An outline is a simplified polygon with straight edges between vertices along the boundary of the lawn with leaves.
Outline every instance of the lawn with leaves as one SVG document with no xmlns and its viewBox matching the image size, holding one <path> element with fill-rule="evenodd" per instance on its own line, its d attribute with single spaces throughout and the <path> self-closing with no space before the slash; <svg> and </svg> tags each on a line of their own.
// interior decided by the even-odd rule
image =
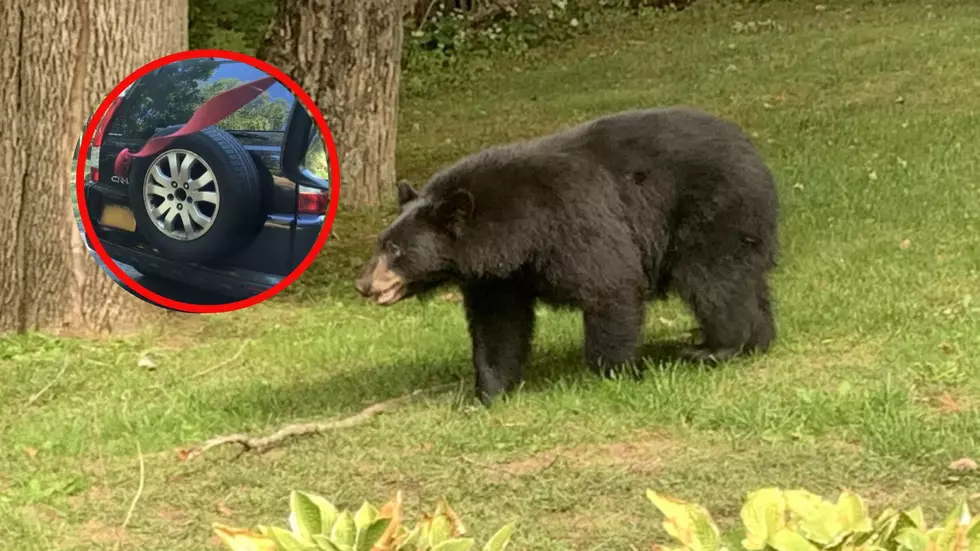
<svg viewBox="0 0 980 551">
<path fill-rule="evenodd" d="M 28 336 L 0 340 L 0 547 L 20 550 L 91 549 L 199 550 L 213 546 L 210 523 L 284 525 L 289 489 L 309 490 L 345 507 L 384 502 L 400 488 L 409 513 L 431 508 L 444 495 L 481 540 L 507 522 L 518 521 L 513 548 L 541 550 L 644 549 L 666 538 L 643 491 L 649 488 L 706 505 L 724 530 L 733 527 L 745 493 L 760 486 L 803 487 L 830 497 L 846 486 L 869 498 L 873 510 L 922 504 L 933 522 L 958 499 L 980 497 L 980 473 L 949 471 L 951 461 L 980 455 L 980 86 L 976 70 L 980 6 L 943 2 L 816 8 L 808 2 L 774 3 L 749 8 L 709 7 L 615 21 L 530 61 L 497 60 L 468 86 L 402 97 L 398 174 L 418 181 L 445 162 L 489 144 L 541 134 L 615 110 L 679 103 L 701 107 L 738 121 L 752 133 L 781 183 L 783 257 L 774 281 L 780 340 L 770 354 L 707 371 L 679 365 L 653 354 L 642 382 L 603 381 L 588 374 L 581 356 L 581 317 L 542 309 L 529 380 L 523 389 L 488 410 L 472 404 L 468 341 L 460 307 L 451 295 L 425 304 L 413 301 L 385 310 L 354 297 L 352 279 L 384 220 L 376 213 L 342 213 L 318 263 L 288 295 L 236 314 L 175 319 L 133 338 L 91 342 Z M 352 414 L 364 405 L 453 380 L 460 387 L 352 429 L 299 440 L 260 456 L 219 448 L 193 461 L 179 462 L 175 450 L 223 432 L 265 432 L 284 423 Z M 682 339 L 694 324 L 682 305 L 674 300 L 650 307 L 646 340 L 652 352 L 660 341 Z M 137 443 L 145 461 L 144 485 L 126 528 L 121 528 L 141 482 Z"/>
</svg>

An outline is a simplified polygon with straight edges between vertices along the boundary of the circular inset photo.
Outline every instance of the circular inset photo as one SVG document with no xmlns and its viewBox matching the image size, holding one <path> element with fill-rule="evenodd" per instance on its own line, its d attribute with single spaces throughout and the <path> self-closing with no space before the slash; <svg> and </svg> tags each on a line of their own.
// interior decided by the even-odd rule
<svg viewBox="0 0 980 551">
<path fill-rule="evenodd" d="M 271 65 L 241 54 L 215 50 L 198 50 L 171 55 L 146 65 L 129 76 L 110 93 L 89 120 L 79 145 L 77 172 L 77 222 L 92 255 L 115 281 L 140 298 L 163 307 L 188 312 L 224 312 L 250 306 L 276 294 L 301 275 L 324 245 L 333 222 L 339 197 L 339 166 L 332 136 L 314 102 L 294 81 Z"/>
</svg>

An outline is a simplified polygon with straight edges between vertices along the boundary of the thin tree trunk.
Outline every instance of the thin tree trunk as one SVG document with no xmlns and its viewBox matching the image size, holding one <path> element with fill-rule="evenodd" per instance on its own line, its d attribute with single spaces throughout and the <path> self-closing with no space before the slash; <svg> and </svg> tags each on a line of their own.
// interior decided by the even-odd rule
<svg viewBox="0 0 980 551">
<path fill-rule="evenodd" d="M 112 282 L 85 249 L 74 220 L 72 202 L 75 188 L 72 158 L 80 130 L 106 94 L 132 71 L 160 56 L 187 48 L 187 0 L 3 0 L 0 34 L 0 126 L 0 200 L 4 213 L 0 218 L 0 332 L 40 330 L 75 333 L 102 332 L 128 328 L 151 312 L 150 308 Z"/>
<path fill-rule="evenodd" d="M 336 142 L 341 166 L 341 201 L 345 206 L 378 205 L 388 200 L 395 180 L 396 121 L 402 35 L 402 8 L 399 0 L 312 0 L 300 3 L 289 0 L 280 0 L 275 20 L 257 56 L 278 67 L 293 78 L 312 97 L 323 114 Z"/>
</svg>

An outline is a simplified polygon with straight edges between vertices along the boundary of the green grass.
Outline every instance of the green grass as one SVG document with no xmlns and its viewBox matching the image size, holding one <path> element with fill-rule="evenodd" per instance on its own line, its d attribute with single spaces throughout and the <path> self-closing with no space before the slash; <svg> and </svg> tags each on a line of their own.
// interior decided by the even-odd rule
<svg viewBox="0 0 980 551">
<path fill-rule="evenodd" d="M 345 506 L 382 501 L 401 488 L 413 514 L 445 495 L 482 538 L 506 522 L 519 519 L 516 549 L 575 550 L 644 548 L 665 537 L 643 491 L 648 487 L 705 503 L 726 530 L 732 528 L 745 492 L 764 485 L 802 486 L 831 496 L 842 485 L 863 493 L 876 508 L 922 503 L 932 517 L 980 491 L 980 476 L 948 477 L 949 461 L 980 454 L 980 190 L 980 81 L 975 73 L 980 8 L 943 2 L 815 8 L 811 3 L 786 3 L 747 8 L 692 9 L 678 14 L 616 21 L 531 61 L 491 60 L 494 68 L 468 86 L 402 98 L 399 175 L 420 181 L 440 165 L 484 145 L 540 134 L 614 110 L 677 103 L 699 106 L 732 118 L 752 132 L 781 183 L 783 255 L 775 280 L 780 340 L 770 354 L 707 372 L 655 360 L 643 382 L 602 381 L 586 373 L 581 356 L 581 321 L 575 314 L 542 311 L 527 387 L 489 410 L 472 406 L 468 341 L 459 305 L 446 299 L 381 309 L 354 298 L 351 280 L 383 221 L 378 213 L 342 213 L 320 261 L 287 296 L 249 310 L 225 315 L 172 320 L 135 338 L 94 342 L 23 336 L 0 341 L 0 539 L 8 549 L 208 549 L 210 522 L 284 524 L 289 489 L 314 490 Z M 267 430 L 282 423 L 349 414 L 366 404 L 451 380 L 460 382 L 460 392 L 436 397 L 354 429 L 291 442 L 279 450 L 232 460 L 234 449 L 218 449 L 196 461 L 179 463 L 174 450 L 223 432 Z M 693 323 L 680 302 L 651 306 L 646 343 L 681 339 Z M 137 441 L 146 456 L 145 488 L 126 530 L 119 530 L 138 485 Z M 773 19 L 783 29 L 735 34 L 733 23 Z M 193 376 L 237 352 L 248 341 L 240 358 L 202 377 Z M 141 355 L 155 359 L 155 370 L 137 367 Z M 27 401 L 54 379 L 55 383 L 29 406 Z"/>
</svg>

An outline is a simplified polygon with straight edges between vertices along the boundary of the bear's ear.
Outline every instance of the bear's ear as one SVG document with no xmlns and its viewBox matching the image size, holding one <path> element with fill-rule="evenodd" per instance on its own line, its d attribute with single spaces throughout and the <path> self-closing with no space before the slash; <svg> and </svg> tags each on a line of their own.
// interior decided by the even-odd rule
<svg viewBox="0 0 980 551">
<path fill-rule="evenodd" d="M 455 237 L 458 238 L 462 236 L 465 225 L 473 214 L 475 206 L 475 198 L 468 190 L 462 189 L 457 189 L 451 194 L 434 205 L 434 210 L 437 221 Z"/>
<path fill-rule="evenodd" d="M 418 194 L 409 181 L 403 179 L 397 183 L 397 198 L 399 207 L 403 207 L 407 203 L 417 198 Z"/>
</svg>

